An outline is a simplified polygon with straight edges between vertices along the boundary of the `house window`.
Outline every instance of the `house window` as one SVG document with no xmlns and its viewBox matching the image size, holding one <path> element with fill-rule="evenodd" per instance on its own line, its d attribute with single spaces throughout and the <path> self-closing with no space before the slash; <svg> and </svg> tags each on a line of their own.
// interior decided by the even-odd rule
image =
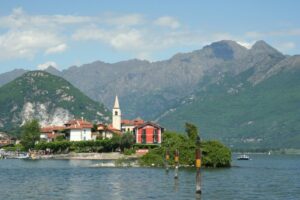
<svg viewBox="0 0 300 200">
<path fill-rule="evenodd" d="M 142 132 L 142 143 L 144 143 L 145 145 L 146 141 L 146 129 L 143 129 Z"/>
<path fill-rule="evenodd" d="M 115 111 L 115 115 L 117 116 L 118 115 L 118 111 Z"/>
<path fill-rule="evenodd" d="M 153 131 L 153 143 L 158 143 L 158 131 L 159 130 L 155 129 Z"/>
</svg>

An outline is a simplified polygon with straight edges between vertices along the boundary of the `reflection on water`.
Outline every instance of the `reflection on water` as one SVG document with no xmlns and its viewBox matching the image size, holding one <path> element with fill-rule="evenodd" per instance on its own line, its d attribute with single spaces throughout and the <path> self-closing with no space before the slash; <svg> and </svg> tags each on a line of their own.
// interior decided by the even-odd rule
<svg viewBox="0 0 300 200">
<path fill-rule="evenodd" d="M 202 175 L 202 195 L 195 194 L 195 169 L 187 169 L 179 168 L 179 178 L 174 180 L 174 168 L 171 167 L 168 174 L 164 168 L 101 168 L 89 167 L 99 163 L 96 161 L 85 161 L 41 160 L 35 161 L 13 160 L 0 160 L 0 177 L 1 199 L 15 200 L 20 199 L 24 200 L 31 199 L 49 199 L 54 200 L 62 199 L 66 200 L 87 199 L 113 199 L 118 200 L 127 199 L 173 199 L 223 199 L 256 199 L 260 200 L 269 199 L 297 199 L 300 195 L 300 156 L 260 155 L 252 155 L 252 161 L 238 161 L 234 160 L 232 169 L 204 169 L 201 171 Z"/>
</svg>

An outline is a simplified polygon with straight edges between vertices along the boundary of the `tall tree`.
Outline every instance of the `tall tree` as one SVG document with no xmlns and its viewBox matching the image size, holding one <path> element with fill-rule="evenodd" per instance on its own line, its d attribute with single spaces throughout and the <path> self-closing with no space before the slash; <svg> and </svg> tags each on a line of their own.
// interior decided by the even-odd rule
<svg viewBox="0 0 300 200">
<path fill-rule="evenodd" d="M 196 141 L 198 136 L 198 128 L 193 124 L 189 123 L 185 123 L 185 131 L 190 139 L 194 141 Z"/>
<path fill-rule="evenodd" d="M 33 148 L 34 148 L 36 142 L 39 141 L 40 137 L 40 128 L 38 120 L 34 119 L 30 121 L 28 121 L 22 126 L 21 131 L 21 143 L 27 150 Z"/>
</svg>

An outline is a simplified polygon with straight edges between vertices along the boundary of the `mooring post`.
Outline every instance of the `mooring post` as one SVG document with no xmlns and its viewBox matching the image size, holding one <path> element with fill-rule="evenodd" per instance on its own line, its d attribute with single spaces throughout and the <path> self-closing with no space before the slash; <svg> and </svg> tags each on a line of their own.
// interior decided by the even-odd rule
<svg viewBox="0 0 300 200">
<path fill-rule="evenodd" d="M 196 174 L 196 193 L 202 194 L 201 193 L 201 152 L 200 148 L 197 148 L 196 151 L 196 171 L 197 169 Z"/>
<path fill-rule="evenodd" d="M 196 150 L 195 154 L 196 160 L 195 164 L 196 166 L 196 192 L 197 194 L 201 194 L 202 193 L 201 188 L 201 155 L 200 142 L 200 138 L 198 135 L 196 143 Z"/>
<path fill-rule="evenodd" d="M 179 152 L 176 148 L 175 153 L 175 173 L 174 178 L 177 179 L 178 179 L 178 175 L 179 161 Z"/>
<path fill-rule="evenodd" d="M 166 169 L 167 173 L 169 170 L 169 164 L 168 164 L 170 156 L 169 153 L 169 149 L 166 150 L 165 164 L 166 166 L 165 165 Z"/>
</svg>

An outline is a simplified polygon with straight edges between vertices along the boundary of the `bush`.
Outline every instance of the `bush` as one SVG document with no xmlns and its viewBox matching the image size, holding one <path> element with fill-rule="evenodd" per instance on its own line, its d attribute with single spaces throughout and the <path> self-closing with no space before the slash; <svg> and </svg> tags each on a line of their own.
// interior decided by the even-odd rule
<svg viewBox="0 0 300 200">
<path fill-rule="evenodd" d="M 163 136 L 163 142 L 161 146 L 150 150 L 149 153 L 140 158 L 140 164 L 142 165 L 151 166 L 153 163 L 157 166 L 163 166 L 165 155 L 168 149 L 170 154 L 169 164 L 174 166 L 174 154 L 176 149 L 180 150 L 179 151 L 179 165 L 186 165 L 193 166 L 195 163 L 195 154 L 196 146 L 195 142 L 185 135 L 181 134 L 178 134 L 174 132 L 165 132 Z M 229 167 L 231 160 L 231 153 L 230 149 L 225 146 L 217 141 L 206 141 L 201 143 L 202 156 L 202 160 L 203 166 L 210 167 Z"/>
<path fill-rule="evenodd" d="M 26 150 L 22 144 L 15 144 L 17 145 L 3 147 L 3 149 L 5 149 L 7 151 L 22 151 L 20 152 L 26 151 Z"/>
<path fill-rule="evenodd" d="M 38 150 L 42 150 L 51 149 L 52 153 L 57 153 L 73 151 L 78 152 L 110 152 L 115 151 L 115 149 L 119 147 L 119 143 L 115 143 L 111 140 L 107 139 L 103 140 L 89 141 L 77 141 L 79 142 L 71 141 L 63 141 L 45 142 L 41 142 L 37 144 L 36 143 L 35 149 Z"/>
<path fill-rule="evenodd" d="M 134 149 L 129 149 L 125 148 L 124 151 L 124 155 L 130 155 L 134 154 L 136 150 Z"/>
<path fill-rule="evenodd" d="M 231 153 L 230 149 L 218 141 L 209 141 L 201 143 L 201 146 L 203 158 L 202 157 L 203 165 L 211 167 L 230 167 L 231 157 Z"/>
</svg>

